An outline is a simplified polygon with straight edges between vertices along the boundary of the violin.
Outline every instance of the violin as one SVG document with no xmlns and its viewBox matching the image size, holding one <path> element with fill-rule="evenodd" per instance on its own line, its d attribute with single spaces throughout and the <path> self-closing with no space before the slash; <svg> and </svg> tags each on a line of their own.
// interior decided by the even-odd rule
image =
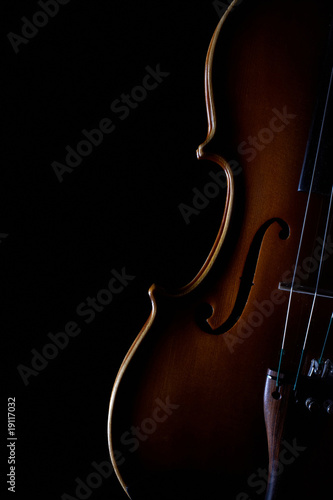
<svg viewBox="0 0 333 500">
<path fill-rule="evenodd" d="M 182 499 L 201 500 L 214 497 L 239 500 L 258 499 L 325 498 L 331 489 L 333 434 L 333 247 L 332 234 L 333 195 L 332 152 L 333 6 L 331 0 L 233 0 L 218 24 L 208 49 L 205 67 L 205 94 L 208 126 L 207 137 L 197 150 L 197 156 L 224 186 L 224 206 L 218 234 L 206 260 L 193 280 L 177 290 L 167 290 L 154 283 L 150 288 L 151 314 L 123 360 L 112 390 L 108 422 L 108 437 L 111 460 L 124 491 L 132 499 Z"/>
</svg>

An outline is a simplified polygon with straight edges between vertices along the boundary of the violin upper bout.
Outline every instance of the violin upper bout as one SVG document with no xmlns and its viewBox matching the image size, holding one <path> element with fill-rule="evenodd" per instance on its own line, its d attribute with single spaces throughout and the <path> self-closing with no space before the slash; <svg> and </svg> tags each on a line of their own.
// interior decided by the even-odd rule
<svg viewBox="0 0 333 500">
<path fill-rule="evenodd" d="M 213 91 L 212 76 L 213 63 L 215 50 L 222 27 L 230 13 L 241 0 L 233 0 L 222 17 L 212 37 L 207 54 L 205 66 L 205 95 L 208 126 L 207 136 L 204 142 L 199 145 L 196 152 L 198 160 L 208 160 L 214 162 L 222 168 L 226 177 L 226 196 L 224 212 L 218 233 L 213 246 L 202 267 L 193 280 L 179 290 L 175 295 L 179 296 L 187 294 L 199 285 L 207 275 L 214 263 L 219 253 L 226 236 L 229 227 L 232 211 L 234 199 L 234 179 L 232 169 L 230 165 L 221 155 L 211 152 L 206 151 L 207 146 L 211 142 L 215 135 L 216 129 L 216 114 Z"/>
</svg>

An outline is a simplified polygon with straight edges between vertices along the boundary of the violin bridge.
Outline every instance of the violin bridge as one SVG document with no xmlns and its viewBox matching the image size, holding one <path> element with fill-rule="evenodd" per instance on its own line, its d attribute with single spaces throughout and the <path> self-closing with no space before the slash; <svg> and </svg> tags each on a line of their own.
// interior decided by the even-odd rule
<svg viewBox="0 0 333 500">
<path fill-rule="evenodd" d="M 315 289 L 310 287 L 294 284 L 292 291 L 295 293 L 298 293 L 315 296 L 315 293 L 317 297 L 328 298 L 333 298 L 333 291 L 331 290 L 319 289 L 317 293 L 315 291 Z M 279 284 L 279 290 L 286 291 L 290 292 L 292 287 L 291 283 L 287 283 L 281 282 Z"/>
</svg>

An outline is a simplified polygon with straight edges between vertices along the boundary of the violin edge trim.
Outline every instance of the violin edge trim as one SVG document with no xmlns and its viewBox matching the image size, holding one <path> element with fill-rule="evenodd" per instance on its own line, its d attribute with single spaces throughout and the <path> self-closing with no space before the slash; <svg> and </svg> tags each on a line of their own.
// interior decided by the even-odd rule
<svg viewBox="0 0 333 500">
<path fill-rule="evenodd" d="M 117 459 L 115 456 L 112 441 L 112 419 L 114 406 L 117 393 L 120 384 L 124 374 L 136 351 L 141 342 L 150 329 L 155 319 L 157 311 L 157 306 L 155 294 L 158 290 L 164 293 L 162 289 L 153 284 L 149 289 L 148 293 L 149 295 L 152 307 L 149 317 L 130 347 L 126 354 L 118 371 L 112 390 L 110 399 L 107 426 L 107 431 L 109 451 L 112 465 L 119 481 L 127 496 L 130 498 L 128 491 L 128 485 L 126 485 L 120 473 L 117 463 Z"/>
<path fill-rule="evenodd" d="M 156 294 L 159 293 L 165 296 L 176 298 L 182 297 L 195 289 L 205 278 L 216 260 L 226 236 L 230 221 L 234 197 L 234 182 L 232 169 L 226 160 L 217 154 L 205 152 L 204 149 L 213 138 L 216 130 L 216 115 L 212 82 L 212 68 L 215 49 L 220 32 L 225 21 L 232 9 L 240 0 L 233 0 L 219 22 L 212 37 L 207 53 L 205 65 L 205 92 L 206 108 L 208 124 L 208 131 L 205 141 L 199 145 L 196 152 L 197 158 L 212 161 L 216 163 L 224 170 L 227 180 L 227 190 L 224 214 L 214 243 L 204 263 L 195 277 L 187 284 L 179 289 L 175 292 L 169 292 L 163 288 L 154 284 L 151 285 L 148 291 L 151 303 L 151 311 L 149 317 L 127 352 L 118 371 L 112 390 L 110 399 L 107 426 L 108 445 L 111 462 L 117 477 L 124 491 L 129 498 L 128 487 L 123 479 L 118 466 L 113 447 L 112 432 L 112 423 L 113 411 L 118 390 L 120 384 L 124 374 L 136 351 L 141 342 L 153 325 L 157 312 L 157 305 Z"/>
<path fill-rule="evenodd" d="M 229 226 L 233 204 L 234 196 L 234 187 L 233 174 L 230 166 L 224 158 L 214 153 L 209 153 L 205 151 L 205 147 L 209 144 L 215 135 L 216 129 L 216 113 L 212 80 L 212 71 L 215 51 L 218 39 L 223 26 L 232 9 L 242 0 L 233 0 L 220 20 L 214 32 L 209 45 L 206 57 L 205 66 L 205 96 L 208 127 L 207 135 L 205 141 L 199 145 L 196 152 L 197 158 L 212 161 L 219 165 L 224 170 L 227 180 L 227 190 L 224 214 L 213 246 L 204 263 L 195 277 L 186 285 L 182 287 L 176 292 L 168 294 L 177 297 L 185 295 L 189 293 L 197 287 L 205 278 L 215 262 L 224 241 Z"/>
<path fill-rule="evenodd" d="M 214 32 L 209 45 L 206 57 L 205 66 L 205 93 L 206 109 L 208 125 L 208 129 L 206 138 L 204 142 L 200 144 L 197 150 L 197 157 L 201 159 L 204 153 L 204 149 L 214 137 L 216 130 L 216 113 L 212 80 L 212 71 L 216 46 L 220 33 L 225 22 L 230 13 L 233 9 L 241 0 L 233 0 L 221 18 Z"/>
</svg>

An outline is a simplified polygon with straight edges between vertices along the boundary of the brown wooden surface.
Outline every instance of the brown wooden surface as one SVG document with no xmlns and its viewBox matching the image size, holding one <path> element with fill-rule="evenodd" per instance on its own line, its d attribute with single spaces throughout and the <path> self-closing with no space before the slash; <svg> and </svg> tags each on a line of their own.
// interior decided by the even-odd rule
<svg viewBox="0 0 333 500">
<path fill-rule="evenodd" d="M 278 498 L 278 491 L 280 475 L 280 454 L 282 450 L 282 441 L 287 413 L 290 394 L 292 387 L 292 383 L 283 383 L 284 376 L 279 376 L 281 383 L 280 387 L 276 387 L 277 373 L 268 369 L 264 394 L 264 413 L 268 446 L 269 458 L 269 464 L 268 487 L 271 492 L 270 500 L 274 498 Z"/>
<path fill-rule="evenodd" d="M 294 266 L 308 193 L 297 192 L 315 101 L 327 29 L 327 2 L 244 0 L 222 29 L 215 57 L 213 86 L 216 99 L 216 133 L 205 147 L 205 152 L 219 154 L 228 161 L 235 160 L 242 166 L 242 173 L 235 178 L 234 209 L 226 241 L 206 281 L 184 296 L 173 298 L 152 287 L 153 313 L 126 357 L 113 390 L 110 414 L 111 450 L 120 450 L 125 458 L 118 468 L 118 474 L 135 498 L 209 498 L 209 492 L 219 488 L 219 498 L 235 498 L 243 492 L 253 493 L 257 489 L 249 488 L 248 478 L 260 468 L 267 468 L 267 448 L 262 401 L 267 369 L 277 369 L 287 306 L 287 291 L 276 295 L 279 284 Z M 296 467 L 301 469 L 294 485 L 302 478 L 300 498 L 310 498 L 329 483 L 326 473 L 332 465 L 330 454 L 314 469 L 323 452 L 323 440 L 301 456 Z M 297 367 L 302 339 L 307 325 L 311 296 L 294 295 L 283 370 L 294 372 Z M 151 419 L 156 408 L 156 400 L 169 401 L 178 407 L 145 438 L 133 453 L 121 436 Z M 304 366 L 319 352 L 331 313 L 329 299 L 319 300 Z M 239 299 L 241 279 L 252 243 L 265 223 L 268 229 L 264 233 L 249 295 Z M 311 222 L 308 226 L 300 262 L 314 251 L 313 241 L 328 203 L 315 195 L 311 202 Z M 240 318 L 232 323 L 227 332 L 219 335 L 210 334 L 199 326 L 198 309 L 202 303 L 209 303 L 214 311 L 207 323 L 217 333 L 230 316 L 238 299 Z M 239 145 L 250 137 L 264 137 L 262 130 L 273 126 L 274 137 L 248 162 L 249 156 L 240 154 Z M 332 423 L 326 427 L 325 447 L 332 445 Z M 268 302 L 271 312 L 266 314 L 257 307 Z M 283 121 L 273 119 L 285 110 L 289 117 Z M 289 227 L 289 238 L 281 237 L 281 227 Z M 332 358 L 332 338 L 326 349 Z M 296 428 L 291 431 L 291 439 L 298 433 Z M 182 487 L 174 486 L 180 477 Z M 281 303 L 274 303 L 273 298 L 279 297 Z M 331 265 L 325 271 L 331 277 Z M 255 317 L 260 324 L 255 327 Z"/>
</svg>

